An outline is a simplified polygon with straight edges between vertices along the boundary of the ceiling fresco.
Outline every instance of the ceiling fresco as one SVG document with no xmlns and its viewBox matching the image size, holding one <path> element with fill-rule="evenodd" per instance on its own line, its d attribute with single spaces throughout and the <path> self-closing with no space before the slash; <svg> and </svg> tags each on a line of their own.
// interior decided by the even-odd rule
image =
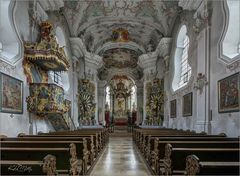
<svg viewBox="0 0 240 176">
<path fill-rule="evenodd" d="M 138 58 L 140 55 L 155 51 L 156 48 L 162 38 L 171 36 L 172 29 L 176 18 L 181 11 L 181 9 L 178 5 L 178 0 L 79 0 L 64 0 L 64 6 L 61 10 L 61 14 L 63 14 L 68 24 L 71 37 L 80 37 L 85 46 L 87 51 L 102 57 L 103 65 L 98 71 L 98 76 L 100 80 L 109 80 L 116 74 L 123 74 L 137 80 L 142 78 L 143 70 L 138 64 Z"/>
<path fill-rule="evenodd" d="M 176 17 L 179 11 L 178 2 L 179 1 L 159 0 L 97 0 L 83 0 L 79 1 L 65 1 L 64 3 L 63 13 L 68 23 L 70 31 L 72 36 L 78 36 L 82 38 L 89 52 L 94 52 L 105 43 L 111 41 L 113 31 L 119 28 L 123 28 L 128 31 L 130 41 L 138 43 L 139 45 L 147 50 L 154 50 L 160 39 L 164 36 L 169 36 Z"/>
<path fill-rule="evenodd" d="M 138 58 L 139 54 L 136 51 L 127 49 L 125 48 L 113 48 L 115 49 L 110 49 L 106 51 L 102 54 L 103 60 L 104 63 L 106 68 L 108 68 L 115 67 L 120 69 L 123 68 L 133 68 L 137 67 Z"/>
</svg>

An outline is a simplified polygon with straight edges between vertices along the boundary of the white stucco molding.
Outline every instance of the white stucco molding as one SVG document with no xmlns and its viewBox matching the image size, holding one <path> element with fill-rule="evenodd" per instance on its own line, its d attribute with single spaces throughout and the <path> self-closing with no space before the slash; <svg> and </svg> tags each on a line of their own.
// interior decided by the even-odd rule
<svg viewBox="0 0 240 176">
<path fill-rule="evenodd" d="M 84 59 L 85 58 L 86 67 L 91 68 L 97 71 L 97 69 L 101 68 L 103 64 L 102 59 L 103 58 L 98 55 L 92 53 L 86 52 L 85 55 Z"/>
<path fill-rule="evenodd" d="M 62 0 L 38 0 L 38 1 L 42 7 L 45 11 L 55 11 L 60 9 L 60 8 L 64 6 L 64 1 Z"/>
<path fill-rule="evenodd" d="M 69 38 L 70 43 L 73 56 L 76 56 L 74 57 L 79 58 L 84 57 L 85 63 L 87 67 L 92 68 L 96 70 L 101 67 L 102 67 L 102 57 L 93 53 L 91 53 L 87 51 L 85 46 L 81 38 L 76 37 L 74 38 Z"/>
<path fill-rule="evenodd" d="M 155 52 L 156 52 L 158 56 L 165 58 L 165 57 L 170 55 L 172 40 L 172 38 L 166 37 L 165 37 L 161 39 L 157 47 Z"/>
<path fill-rule="evenodd" d="M 141 46 L 135 42 L 129 41 L 131 42 L 108 42 L 103 44 L 103 45 L 96 49 L 95 53 L 97 54 L 105 52 L 107 50 L 114 48 L 126 48 L 136 51 L 137 53 L 139 49 L 142 53 L 145 53 L 146 52 L 143 46 Z"/>
<path fill-rule="evenodd" d="M 84 56 L 86 52 L 86 48 L 83 43 L 81 39 L 77 37 L 73 38 L 69 38 L 71 49 L 73 56 L 75 56 L 77 58 L 83 57 Z"/>
<path fill-rule="evenodd" d="M 158 56 L 157 52 L 152 52 L 150 53 L 144 54 L 140 56 L 139 55 L 138 63 L 140 66 L 141 67 L 145 70 L 150 68 L 154 68 L 152 67 L 156 68 L 156 63 Z"/>
<path fill-rule="evenodd" d="M 198 9 L 198 8 L 204 0 L 179 0 L 178 5 L 184 9 L 182 10 L 191 10 L 189 11 L 194 10 Z"/>
</svg>

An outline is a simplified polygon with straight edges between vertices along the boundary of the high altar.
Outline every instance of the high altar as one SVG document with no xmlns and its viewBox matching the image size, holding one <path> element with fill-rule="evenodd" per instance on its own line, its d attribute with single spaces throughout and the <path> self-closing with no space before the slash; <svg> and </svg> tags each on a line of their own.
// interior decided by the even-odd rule
<svg viewBox="0 0 240 176">
<path fill-rule="evenodd" d="M 131 91 L 125 87 L 125 86 L 121 79 L 117 84 L 117 85 L 113 90 L 113 116 L 115 125 L 127 125 L 128 121 L 128 115 L 129 107 L 131 99 Z"/>
</svg>

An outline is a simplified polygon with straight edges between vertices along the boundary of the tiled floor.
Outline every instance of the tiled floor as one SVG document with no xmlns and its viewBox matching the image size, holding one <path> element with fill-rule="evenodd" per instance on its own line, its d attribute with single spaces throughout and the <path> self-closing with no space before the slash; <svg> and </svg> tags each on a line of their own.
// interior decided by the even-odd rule
<svg viewBox="0 0 240 176">
<path fill-rule="evenodd" d="M 108 146 L 107 147 L 102 155 L 99 159 L 90 175 L 93 176 L 146 176 L 151 175 L 137 150 L 134 149 L 133 142 L 131 137 L 110 137 Z"/>
</svg>

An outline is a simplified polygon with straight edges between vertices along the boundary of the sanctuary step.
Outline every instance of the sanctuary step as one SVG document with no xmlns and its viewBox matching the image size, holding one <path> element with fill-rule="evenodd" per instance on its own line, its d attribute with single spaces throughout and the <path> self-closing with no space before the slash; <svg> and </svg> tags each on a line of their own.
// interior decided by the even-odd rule
<svg viewBox="0 0 240 176">
<path fill-rule="evenodd" d="M 114 126 L 114 130 L 117 131 L 122 131 L 120 132 L 124 131 L 127 131 L 127 126 L 116 126 L 118 125 Z"/>
</svg>

